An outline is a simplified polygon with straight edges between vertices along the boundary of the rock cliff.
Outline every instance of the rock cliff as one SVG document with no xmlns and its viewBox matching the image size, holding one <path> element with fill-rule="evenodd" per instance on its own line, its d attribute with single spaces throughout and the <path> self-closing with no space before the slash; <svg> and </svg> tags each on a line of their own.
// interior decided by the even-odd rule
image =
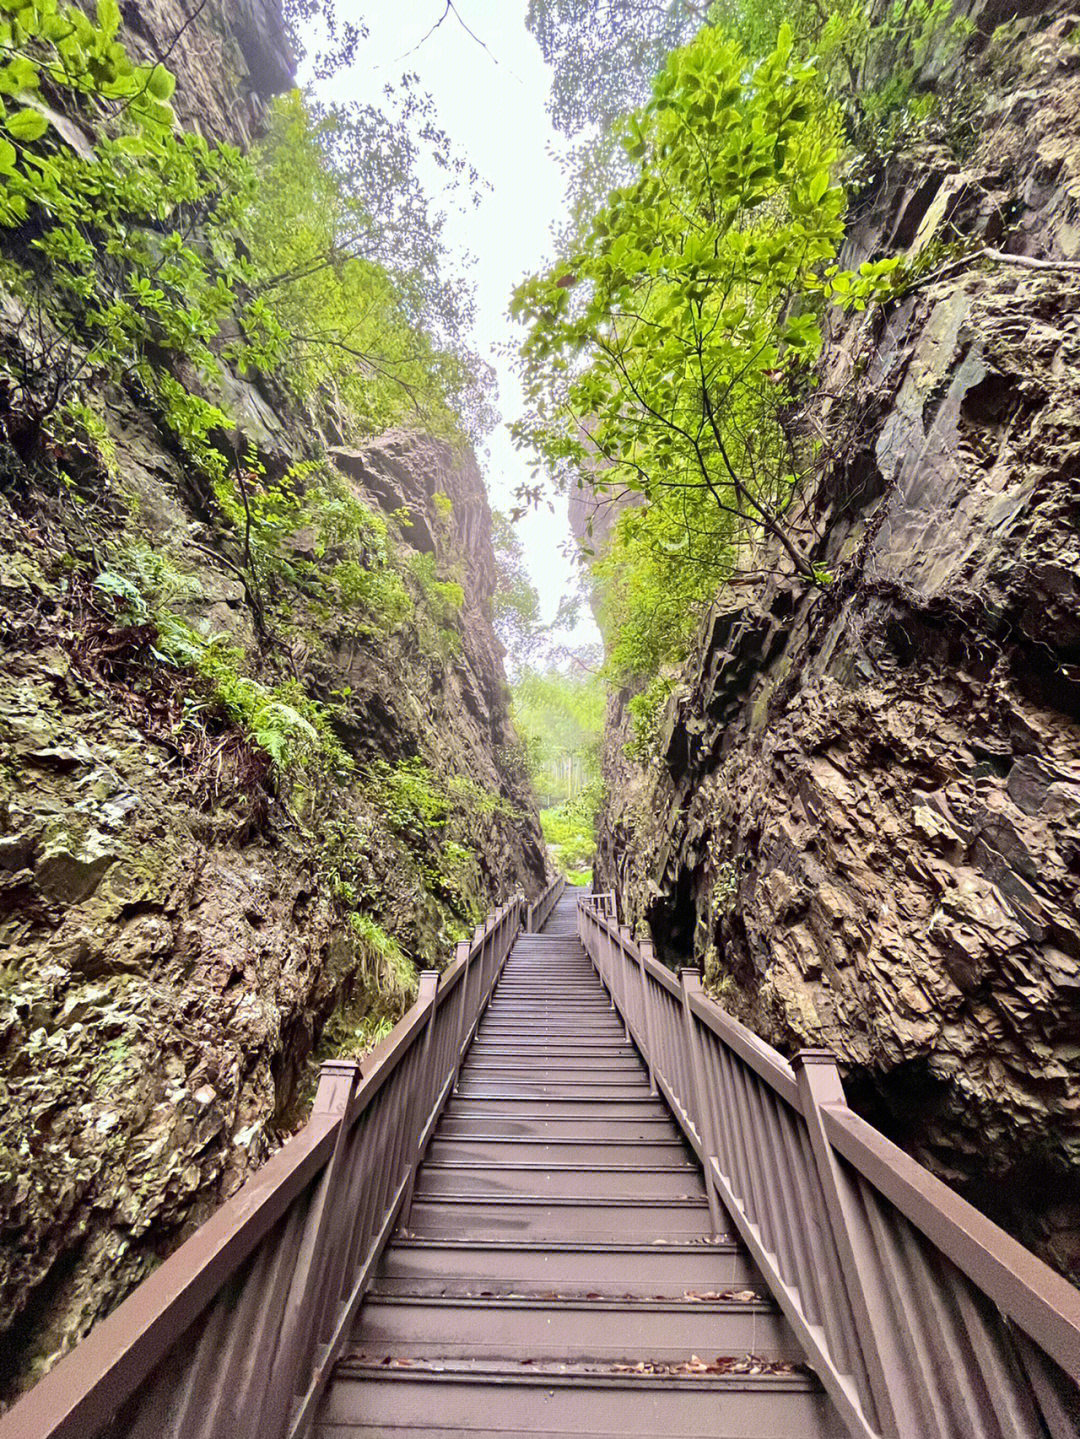
<svg viewBox="0 0 1080 1439">
<path fill-rule="evenodd" d="M 659 758 L 643 768 L 625 758 L 626 695 L 612 702 L 599 878 L 621 890 L 631 924 L 647 922 L 669 963 L 698 959 L 720 1000 L 784 1051 L 824 1044 L 839 1054 L 853 1105 L 1057 1266 L 1080 1278 L 1080 270 L 1003 262 L 954 265 L 943 251 L 941 273 L 873 317 L 834 326 L 821 381 L 825 465 L 794 522 L 835 581 L 818 591 L 789 576 L 779 553 L 759 556 L 768 579 L 725 591 L 707 617 L 666 712 Z M 898 155 L 854 209 L 846 261 L 923 248 L 936 240 L 999 247 L 1010 256 L 1053 262 L 1080 258 L 1080 25 L 1064 5 L 1013 7 L 974 6 L 976 29 L 965 74 L 940 77 L 940 88 L 964 84 L 972 107 L 963 123 Z"/>
<path fill-rule="evenodd" d="M 208 514 L 205 487 L 134 394 L 118 388 L 104 397 L 110 468 L 59 492 L 0 461 L 0 916 L 0 1370 L 8 1395 L 48 1366 L 235 1189 L 304 1116 L 319 1054 L 357 1053 L 411 1001 L 417 967 L 442 965 L 485 911 L 520 887 L 535 895 L 545 875 L 543 842 L 509 715 L 501 649 L 490 624 L 495 569 L 487 498 L 474 455 L 422 434 L 396 431 L 353 448 L 329 446 L 308 414 L 226 370 L 224 381 L 239 440 L 269 477 L 321 455 L 335 509 L 321 535 L 302 527 L 284 535 L 274 607 L 261 629 L 242 570 Z M 128 44 L 140 54 L 166 57 L 178 74 L 176 110 L 210 134 L 244 144 L 259 130 L 263 98 L 292 81 L 281 7 L 272 0 L 199 6 L 151 0 L 124 6 Z M 320 704 L 333 741 L 334 769 L 313 782 L 274 783 L 272 752 L 240 725 L 226 698 L 164 657 L 135 574 L 197 635 L 218 636 L 228 665 L 302 732 L 292 695 Z M 326 604 L 320 576 L 362 589 L 385 578 L 395 611 L 376 628 L 361 609 Z M 380 572 L 356 563 L 333 526 L 361 522 L 392 557 Z"/>
</svg>

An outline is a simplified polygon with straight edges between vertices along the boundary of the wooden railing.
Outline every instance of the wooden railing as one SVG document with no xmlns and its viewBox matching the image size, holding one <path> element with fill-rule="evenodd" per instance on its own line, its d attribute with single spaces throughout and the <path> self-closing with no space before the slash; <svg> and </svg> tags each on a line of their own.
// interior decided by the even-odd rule
<svg viewBox="0 0 1080 1439">
<path fill-rule="evenodd" d="M 323 1066 L 311 1120 L 254 1177 L 0 1421 L 0 1439 L 291 1439 L 304 1432 L 397 1218 L 407 1216 L 416 1169 L 524 915 L 524 899 L 516 896 L 459 945 L 449 969 L 422 973 L 418 1001 L 363 1063 L 336 1061 Z"/>
<path fill-rule="evenodd" d="M 565 890 L 566 880 L 564 875 L 558 875 L 543 891 L 538 899 L 527 908 L 524 926 L 526 933 L 535 933 L 542 929 L 555 904 Z"/>
<path fill-rule="evenodd" d="M 586 897 L 579 905 L 579 934 L 619 1014 L 705 1169 L 712 1224 L 719 1235 L 734 1222 L 850 1430 L 862 1439 L 1076 1439 L 1080 1432 L 1080 1293 L 847 1108 L 834 1057 L 825 1050 L 804 1050 L 790 1063 L 706 996 L 698 970 L 670 971 L 654 958 L 651 941 L 639 940 L 615 920 L 612 895 Z"/>
</svg>

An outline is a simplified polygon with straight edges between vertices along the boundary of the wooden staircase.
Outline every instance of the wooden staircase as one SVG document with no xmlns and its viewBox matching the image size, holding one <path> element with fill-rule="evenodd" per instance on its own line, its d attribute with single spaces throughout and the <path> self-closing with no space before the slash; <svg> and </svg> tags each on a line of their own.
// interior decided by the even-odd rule
<svg viewBox="0 0 1080 1439">
<path fill-rule="evenodd" d="M 743 1245 L 729 1234 L 714 1235 L 701 1170 L 650 1078 L 575 934 L 576 896 L 561 897 L 542 933 L 518 937 L 420 1169 L 410 1211 L 394 1235 L 330 1383 L 314 1429 L 320 1439 L 372 1439 L 375 1435 L 728 1436 L 734 1439 L 804 1439 L 847 1434 Z"/>
<path fill-rule="evenodd" d="M 326 1060 L 309 1122 L 1 1419 L 0 1439 L 359 1439 L 365 1436 L 662 1436 L 671 1439 L 1080 1439 L 1080 1293 L 848 1109 L 834 1056 L 803 1049 L 789 1061 L 709 998 L 695 969 L 670 970 L 618 919 L 616 895 L 564 896 L 558 877 L 530 904 L 518 893 L 493 910 L 442 971 L 423 971 L 416 1002 L 364 1061 Z"/>
</svg>

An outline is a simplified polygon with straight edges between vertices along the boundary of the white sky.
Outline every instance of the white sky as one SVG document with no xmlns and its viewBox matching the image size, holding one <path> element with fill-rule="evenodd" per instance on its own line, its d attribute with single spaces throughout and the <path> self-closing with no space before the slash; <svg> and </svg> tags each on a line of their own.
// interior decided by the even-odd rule
<svg viewBox="0 0 1080 1439">
<path fill-rule="evenodd" d="M 545 106 L 551 75 L 524 21 L 527 0 L 455 0 L 457 12 L 491 54 L 467 34 L 452 13 L 418 49 L 414 49 L 443 13 L 445 0 L 337 0 L 340 19 L 362 17 L 369 31 L 352 67 L 315 88 L 323 98 L 378 103 L 385 83 L 397 81 L 406 69 L 416 72 L 436 102 L 441 126 L 491 186 L 478 208 L 448 209 L 445 236 L 451 248 L 476 255 L 477 317 L 473 338 L 477 349 L 497 370 L 502 423 L 480 457 L 493 507 L 509 510 L 515 486 L 530 478 L 526 457 L 515 452 L 505 425 L 521 412 L 521 394 L 513 369 L 495 348 L 512 333 L 506 312 L 512 288 L 523 276 L 544 266 L 551 256 L 551 227 L 560 218 L 564 183 L 553 153 L 565 143 L 552 129 Z M 572 587 L 572 563 L 561 551 L 569 533 L 564 500 L 556 497 L 553 510 L 534 510 L 518 523 L 532 579 L 539 593 L 544 620 L 550 623 L 562 595 Z M 599 637 L 586 607 L 572 638 L 574 643 L 594 641 Z"/>
</svg>

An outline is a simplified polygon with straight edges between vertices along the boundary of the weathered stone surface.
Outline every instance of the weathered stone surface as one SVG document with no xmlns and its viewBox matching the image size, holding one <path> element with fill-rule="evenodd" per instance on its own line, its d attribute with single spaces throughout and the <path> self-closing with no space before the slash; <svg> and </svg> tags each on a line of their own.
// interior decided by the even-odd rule
<svg viewBox="0 0 1080 1439">
<path fill-rule="evenodd" d="M 295 84 L 295 63 L 283 16 L 281 0 L 210 0 L 203 6 L 195 0 L 124 0 L 124 40 L 142 63 L 166 62 L 177 77 L 177 88 L 172 102 L 182 123 L 213 138 L 245 146 L 261 132 L 266 100 Z"/>
<path fill-rule="evenodd" d="M 827 592 L 808 593 L 777 560 L 766 584 L 720 597 L 672 700 L 659 762 L 642 772 L 622 755 L 624 711 L 614 706 L 600 875 L 626 895 L 632 924 L 646 917 L 670 963 L 697 954 L 727 1005 L 783 1050 L 823 1043 L 841 1056 L 852 1102 L 926 1163 L 1059 1266 L 1080 1277 L 1080 464 L 1080 281 L 1076 275 L 997 267 L 942 278 L 876 318 L 836 329 L 827 352 L 824 390 L 839 397 L 825 419 L 837 441 L 836 459 L 807 498 L 803 534 L 820 536 L 814 555 L 838 576 Z M 848 242 L 849 261 L 901 244 L 920 248 L 948 225 L 1025 255 L 1073 257 L 1080 241 L 1080 55 L 1065 8 L 1046 6 L 987 49 L 977 82 L 986 88 L 975 151 L 963 161 L 938 151 L 898 160 Z"/>
<path fill-rule="evenodd" d="M 294 593 L 261 645 L 230 543 L 205 500 L 205 484 L 130 395 L 105 396 L 115 475 L 78 507 L 4 474 L 0 509 L 0 829 L 0 1402 L 49 1366 L 242 1183 L 305 1116 L 316 1046 L 329 1020 L 393 1018 L 407 999 L 346 923 L 349 908 L 380 924 L 418 966 L 441 966 L 477 916 L 521 887 L 536 895 L 545 875 L 544 847 L 508 711 L 502 652 L 489 621 L 495 569 L 487 499 L 475 458 L 421 435 L 396 432 L 339 461 L 361 501 L 380 506 L 391 477 L 423 546 L 463 584 L 464 604 L 443 651 L 424 643 L 416 625 L 373 636 L 359 618 Z M 333 703 L 335 728 L 356 769 L 334 789 L 334 814 L 312 821 L 303 800 L 266 783 L 266 762 L 238 779 L 227 747 L 191 760 L 185 705 L 208 697 L 168 664 L 122 667 L 123 635 L 106 634 L 114 669 L 93 648 L 102 613 L 72 595 L 122 545 L 163 550 L 189 583 L 172 607 L 205 635 L 223 635 L 246 652 L 245 667 L 272 684 L 295 673 L 311 695 Z M 263 122 L 265 96 L 292 82 L 279 0 L 142 1 L 124 6 L 127 39 L 143 57 L 167 56 L 180 77 L 174 103 L 181 117 L 211 135 L 246 144 Z M 417 758 L 441 784 L 459 781 L 470 803 L 459 848 L 471 867 L 453 874 L 438 828 L 405 834 L 381 807 L 371 765 Z M 275 475 L 322 448 L 311 421 L 247 380 L 226 375 L 225 391 L 240 434 Z M 292 550 L 314 560 L 311 534 L 297 533 Z M 217 714 L 223 741 L 243 740 Z M 0 328 L 19 318 L 0 302 Z M 346 904 L 335 864 L 349 871 Z"/>
<path fill-rule="evenodd" d="M 303 1116 L 312 1052 L 327 1018 L 352 994 L 377 996 L 378 978 L 349 936 L 314 836 L 282 805 L 256 826 L 243 793 L 210 804 L 171 740 L 144 732 L 123 688 L 98 682 L 70 662 L 80 630 L 28 559 L 26 585 L 0 594 L 5 619 L 0 674 L 0 1370 L 26 1379 L 78 1338 L 251 1172 Z M 316 693 L 337 692 L 340 733 L 357 760 L 422 758 L 440 782 L 463 776 L 481 803 L 469 819 L 468 844 L 477 857 L 471 897 L 481 910 L 522 886 L 534 894 L 545 873 L 543 848 L 509 717 L 501 651 L 488 618 L 494 568 L 486 497 L 476 462 L 424 437 L 395 433 L 366 447 L 367 465 L 393 465 L 415 518 L 436 535 L 439 561 L 457 565 L 465 592 L 458 651 L 449 663 L 419 647 L 409 627 L 374 641 L 350 630 L 347 615 L 312 621 L 294 655 Z M 389 828 L 360 770 L 337 818 L 352 837 L 359 902 L 420 966 L 443 964 L 454 942 L 423 876 L 440 865 L 439 834 L 402 837 Z M 251 626 L 241 586 L 199 548 L 200 598 L 191 617 L 211 632 Z M 132 537 L 168 536 L 180 557 L 192 528 L 182 480 L 161 457 L 154 510 L 129 523 Z M 33 557 L 33 536 L 7 511 L 5 531 Z M 452 496 L 450 516 L 439 514 L 430 496 Z M 372 504 L 377 497 L 356 480 L 357 495 Z"/>
</svg>

